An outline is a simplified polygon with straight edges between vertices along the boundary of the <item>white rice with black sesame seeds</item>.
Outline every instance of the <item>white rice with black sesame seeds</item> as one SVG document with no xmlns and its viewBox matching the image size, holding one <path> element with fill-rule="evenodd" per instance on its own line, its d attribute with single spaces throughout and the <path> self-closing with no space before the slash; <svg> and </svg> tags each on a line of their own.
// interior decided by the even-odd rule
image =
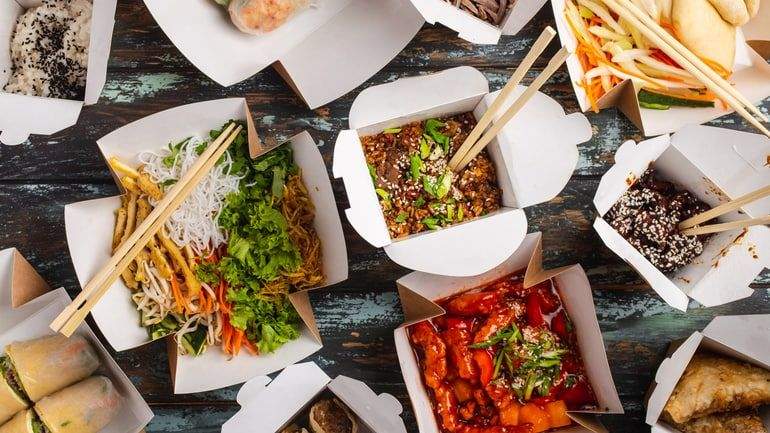
<svg viewBox="0 0 770 433">
<path fill-rule="evenodd" d="M 35 96 L 80 100 L 84 98 L 92 11 L 92 3 L 88 0 L 46 0 L 38 7 L 30 8 L 18 18 L 11 42 L 12 73 L 8 82 L 2 89 L 6 92 Z"/>
</svg>

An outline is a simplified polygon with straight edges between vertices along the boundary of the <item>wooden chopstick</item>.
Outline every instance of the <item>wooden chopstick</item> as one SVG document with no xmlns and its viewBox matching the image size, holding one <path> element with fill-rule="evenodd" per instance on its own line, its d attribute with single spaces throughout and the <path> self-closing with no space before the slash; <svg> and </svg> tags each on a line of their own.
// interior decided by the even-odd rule
<svg viewBox="0 0 770 433">
<path fill-rule="evenodd" d="M 542 86 L 561 66 L 566 60 L 569 55 L 569 51 L 563 46 L 549 62 L 543 70 L 505 112 L 473 146 L 463 157 L 457 167 L 457 171 L 464 169 L 495 137 L 510 120 L 517 114 Z"/>
<path fill-rule="evenodd" d="M 708 234 L 743 228 L 758 225 L 763 225 L 770 224 L 770 216 L 762 217 L 730 222 L 694 227 L 681 231 L 682 234 L 691 236 L 698 235 Z"/>
<path fill-rule="evenodd" d="M 458 149 L 450 160 L 448 165 L 454 172 L 466 153 L 470 150 L 493 119 L 495 114 L 499 111 L 503 103 L 516 88 L 526 74 L 557 33 L 552 27 L 547 26 L 532 46 L 522 61 L 513 73 L 506 84 L 501 90 L 489 108 L 483 115 L 466 139 Z"/>
<path fill-rule="evenodd" d="M 681 222 L 677 227 L 681 230 L 688 229 L 697 225 L 735 210 L 749 203 L 760 199 L 770 195 L 770 185 L 764 187 L 751 192 L 706 211 L 689 218 Z"/>
<path fill-rule="evenodd" d="M 609 7 L 641 32 L 644 36 L 681 66 L 694 76 L 709 89 L 715 93 L 719 98 L 727 103 L 740 115 L 766 136 L 770 137 L 770 131 L 766 128 L 744 108 L 744 104 L 721 86 L 731 86 L 720 77 L 719 80 L 712 80 L 686 57 L 682 55 L 672 45 L 678 45 L 694 59 L 694 55 L 683 46 L 672 38 L 669 38 L 672 44 L 667 43 L 661 32 L 666 32 L 650 18 L 649 25 L 645 25 L 632 11 L 635 7 L 627 0 L 601 0 Z"/>
<path fill-rule="evenodd" d="M 768 118 L 749 100 L 710 67 L 652 19 L 643 11 L 638 8 L 632 1 L 626 0 L 616 0 L 651 30 L 655 32 L 660 37 L 682 56 L 686 58 L 697 69 L 733 96 L 764 122 L 768 122 Z"/>
<path fill-rule="evenodd" d="M 173 211 L 175 211 L 216 163 L 243 128 L 232 123 L 220 135 L 200 156 L 193 165 L 164 197 L 142 223 L 118 248 L 110 259 L 88 283 L 74 301 L 64 309 L 50 325 L 51 329 L 70 337 L 90 311 L 149 241 L 162 226 Z"/>
</svg>

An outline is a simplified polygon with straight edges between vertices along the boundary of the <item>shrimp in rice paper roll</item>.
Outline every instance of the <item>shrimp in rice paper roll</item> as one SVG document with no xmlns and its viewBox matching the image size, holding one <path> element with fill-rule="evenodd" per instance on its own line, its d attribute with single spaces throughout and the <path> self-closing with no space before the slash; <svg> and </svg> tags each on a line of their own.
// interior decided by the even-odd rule
<svg viewBox="0 0 770 433">
<path fill-rule="evenodd" d="M 45 427 L 47 433 L 96 433 L 109 424 L 119 411 L 122 399 L 109 379 L 103 376 L 94 376 L 42 399 L 35 405 L 35 411 Z"/>
<path fill-rule="evenodd" d="M 99 359 L 90 343 L 80 336 L 75 336 L 68 338 L 61 335 L 52 335 L 28 341 L 12 343 L 6 347 L 6 355 L 22 389 L 26 394 L 30 401 L 36 402 L 45 396 L 57 391 L 86 378 L 93 374 L 100 365 Z"/>
</svg>

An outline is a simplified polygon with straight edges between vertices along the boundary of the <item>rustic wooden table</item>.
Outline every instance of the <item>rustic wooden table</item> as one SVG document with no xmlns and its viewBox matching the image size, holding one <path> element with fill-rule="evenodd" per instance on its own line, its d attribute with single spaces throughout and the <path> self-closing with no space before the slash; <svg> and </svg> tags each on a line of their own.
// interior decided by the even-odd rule
<svg viewBox="0 0 770 433">
<path fill-rule="evenodd" d="M 240 84 L 225 89 L 208 79 L 187 61 L 160 30 L 140 0 L 121 0 L 118 9 L 107 82 L 99 104 L 84 108 L 77 125 L 50 137 L 33 137 L 28 143 L 15 147 L 0 146 L 0 248 L 17 246 L 52 284 L 65 286 L 74 293 L 78 286 L 68 254 L 64 231 L 63 206 L 68 203 L 113 195 L 117 190 L 95 145 L 95 140 L 116 128 L 154 112 L 188 103 L 230 96 L 247 96 L 261 132 L 281 139 L 306 129 L 315 137 L 329 167 L 336 133 L 347 126 L 348 108 L 359 89 L 322 108 L 310 111 L 297 99 L 273 70 L 266 70 Z M 716 308 L 693 308 L 685 315 L 665 305 L 634 272 L 605 247 L 590 226 L 595 215 L 592 199 L 600 177 L 612 163 L 614 151 L 622 141 L 641 138 L 638 130 L 614 109 L 588 115 L 594 130 L 593 140 L 580 146 L 581 157 L 576 172 L 562 193 L 553 201 L 526 210 L 533 231 L 542 230 L 547 265 L 582 264 L 592 281 L 596 306 L 614 377 L 627 415 L 603 417 L 612 432 L 633 433 L 650 430 L 644 423 L 643 396 L 669 342 L 703 328 L 715 315 L 770 313 L 770 272 L 755 282 L 756 292 L 751 298 Z M 393 281 L 408 271 L 392 263 L 382 251 L 372 248 L 344 222 L 350 260 L 350 279 L 335 287 L 313 293 L 312 299 L 325 347 L 312 358 L 332 377 L 343 374 L 366 381 L 376 392 L 388 392 L 398 397 L 404 405 L 404 418 L 411 433 L 417 431 L 393 345 L 392 331 L 403 319 Z M 445 28 L 426 26 L 409 46 L 363 87 L 462 65 L 476 66 L 486 74 L 495 89 L 501 86 L 543 27 L 554 22 L 548 6 L 518 36 L 504 38 L 497 46 L 475 46 L 460 40 Z M 114 355 L 156 413 L 146 432 L 219 432 L 221 424 L 238 409 L 234 400 L 238 387 L 194 395 L 172 395 L 164 343 L 158 343 Z M 579 110 L 564 68 L 544 88 L 544 92 L 560 101 L 568 113 Z M 730 115 L 713 124 L 727 128 L 748 129 L 740 119 Z M 333 182 L 340 212 L 348 205 L 340 182 Z M 770 101 L 766 101 L 762 110 L 767 114 Z"/>
</svg>

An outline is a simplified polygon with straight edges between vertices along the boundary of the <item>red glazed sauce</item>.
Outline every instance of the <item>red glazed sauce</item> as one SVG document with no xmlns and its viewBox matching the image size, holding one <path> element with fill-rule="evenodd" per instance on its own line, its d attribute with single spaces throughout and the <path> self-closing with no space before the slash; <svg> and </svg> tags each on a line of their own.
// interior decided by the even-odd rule
<svg viewBox="0 0 770 433">
<path fill-rule="evenodd" d="M 596 398 L 587 378 L 572 324 L 551 281 L 546 281 L 528 289 L 524 288 L 522 274 L 512 274 L 490 284 L 438 301 L 447 314 L 409 327 L 410 340 L 418 358 L 424 383 L 430 394 L 438 423 L 442 431 L 448 433 L 537 433 L 573 424 L 566 411 L 596 408 Z"/>
</svg>

